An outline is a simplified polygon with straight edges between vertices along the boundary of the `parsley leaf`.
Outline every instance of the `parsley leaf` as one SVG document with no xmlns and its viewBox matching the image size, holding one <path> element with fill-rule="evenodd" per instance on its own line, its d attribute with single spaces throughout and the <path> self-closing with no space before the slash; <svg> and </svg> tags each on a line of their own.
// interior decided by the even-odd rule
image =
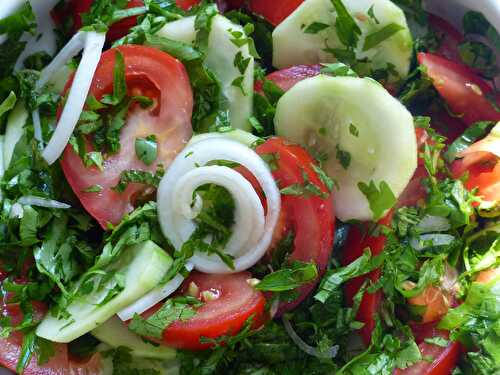
<svg viewBox="0 0 500 375">
<path fill-rule="evenodd" d="M 404 27 L 398 24 L 394 23 L 390 23 L 381 29 L 366 36 L 365 42 L 363 47 L 363 51 L 366 51 L 375 47 L 379 44 L 383 42 L 387 39 L 391 37 L 395 34 L 404 29 Z"/>
<path fill-rule="evenodd" d="M 495 123 L 488 121 L 480 121 L 473 124 L 466 129 L 463 134 L 459 137 L 449 146 L 447 151 L 443 155 L 444 159 L 450 163 L 454 161 L 459 153 L 465 150 L 469 147 L 475 142 L 487 134 L 489 130 Z"/>
<path fill-rule="evenodd" d="M 331 26 L 328 24 L 327 24 L 319 22 L 313 22 L 303 29 L 304 33 L 309 34 L 316 34 Z"/>
<path fill-rule="evenodd" d="M 381 181 L 378 188 L 373 180 L 368 185 L 363 182 L 359 182 L 358 185 L 359 190 L 364 194 L 368 201 L 375 221 L 381 218 L 387 210 L 394 206 L 396 202 L 396 198 L 393 193 L 389 186 L 385 181 Z"/>
<path fill-rule="evenodd" d="M 184 297 L 178 297 L 167 300 L 161 308 L 146 320 L 137 314 L 135 314 L 129 326 L 129 330 L 141 336 L 161 338 L 164 330 L 175 321 L 186 321 L 196 315 L 196 313 L 193 307 L 199 307 L 202 305 L 200 301 L 193 297 L 186 296 Z"/>
<path fill-rule="evenodd" d="M 307 263 L 296 261 L 289 266 L 287 266 L 279 270 L 266 275 L 255 287 L 255 290 L 275 292 L 281 292 L 293 290 L 306 283 L 313 281 L 318 277 L 318 273 L 316 265 L 313 263 Z"/>
<path fill-rule="evenodd" d="M 350 14 L 341 0 L 331 0 L 337 14 L 337 18 L 335 22 L 335 26 L 339 39 L 344 46 L 353 48 L 357 46 L 358 41 L 361 34 L 361 30 L 357 24 L 354 19 Z"/>
<path fill-rule="evenodd" d="M 149 166 L 156 160 L 158 151 L 157 148 L 158 148 L 156 139 L 156 135 L 151 135 L 145 138 L 137 138 L 135 141 L 135 152 L 137 157 L 145 164 Z"/>
<path fill-rule="evenodd" d="M 140 170 L 126 170 L 121 172 L 120 176 L 120 180 L 118 184 L 111 188 L 115 191 L 119 193 L 123 193 L 126 189 L 130 183 L 138 183 L 148 185 L 154 187 L 158 187 L 161 180 L 164 174 L 164 170 L 162 168 L 158 168 L 157 172 L 154 175 L 152 172 Z"/>
</svg>

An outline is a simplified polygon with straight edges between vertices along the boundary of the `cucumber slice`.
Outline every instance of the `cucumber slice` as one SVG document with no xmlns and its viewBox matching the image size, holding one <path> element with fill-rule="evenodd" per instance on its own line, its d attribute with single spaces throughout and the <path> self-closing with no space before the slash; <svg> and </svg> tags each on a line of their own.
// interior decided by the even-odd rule
<svg viewBox="0 0 500 375">
<path fill-rule="evenodd" d="M 128 347 L 131 351 L 131 355 L 137 357 L 164 360 L 173 360 L 176 356 L 176 350 L 165 346 L 156 346 L 145 341 L 140 337 L 127 329 L 124 323 L 118 317 L 113 317 L 92 331 L 91 332 L 92 335 L 104 343 L 114 348 L 123 347 Z"/>
<path fill-rule="evenodd" d="M 127 248 L 116 262 L 109 268 L 105 270 L 107 274 L 121 275 L 124 284 L 122 290 L 110 300 L 99 306 L 112 290 L 119 286 L 115 277 L 111 278 L 105 285 L 85 296 L 71 303 L 67 309 L 69 316 L 63 319 L 58 319 L 51 314 L 47 315 L 37 328 L 36 335 L 54 342 L 65 343 L 72 341 L 97 327 L 111 318 L 115 314 L 141 297 L 157 285 L 168 270 L 172 263 L 172 258 L 152 241 L 147 242 Z"/>
<path fill-rule="evenodd" d="M 252 126 L 247 122 L 253 111 L 254 59 L 250 53 L 248 44 L 238 47 L 231 40 L 236 39 L 231 33 L 241 33 L 245 35 L 243 28 L 220 15 L 213 17 L 208 43 L 208 47 L 204 61 L 206 65 L 216 76 L 220 82 L 223 94 L 227 100 L 227 108 L 230 113 L 231 126 L 235 128 L 250 131 Z M 194 25 L 195 17 L 189 17 L 166 24 L 162 29 L 158 31 L 157 35 L 186 43 L 193 44 L 196 38 L 196 33 Z M 240 51 L 243 59 L 251 59 L 243 75 L 235 65 L 235 57 Z M 233 85 L 233 80 L 243 77 L 241 86 L 243 90 Z"/>
<path fill-rule="evenodd" d="M 3 153 L 3 164 L 6 171 L 9 166 L 15 147 L 19 140 L 22 136 L 24 131 L 24 126 L 28 118 L 28 113 L 23 103 L 19 101 L 8 117 L 5 135 Z"/>
<path fill-rule="evenodd" d="M 300 82 L 282 96 L 278 103 L 275 118 L 276 133 L 292 142 L 298 143 L 312 150 L 313 155 L 324 154 L 327 158 L 323 166 L 328 175 L 338 183 L 334 196 L 336 216 L 343 221 L 352 220 L 370 220 L 374 219 L 368 200 L 358 187 L 358 183 L 362 182 L 368 185 L 372 180 L 378 188 L 382 180 L 386 182 L 396 197 L 400 195 L 407 185 L 417 166 L 417 146 L 412 116 L 404 106 L 387 92 L 380 84 L 370 78 L 336 77 L 321 75 Z M 350 162 L 345 161 L 350 157 Z"/>
<path fill-rule="evenodd" d="M 401 78 L 407 77 L 412 55 L 412 38 L 403 11 L 389 0 L 343 0 L 342 2 L 361 30 L 361 34 L 355 50 L 356 60 L 368 59 L 368 70 L 386 69 L 389 63 L 394 65 L 395 70 Z M 326 51 L 334 49 L 345 49 L 338 36 L 335 26 L 337 16 L 331 0 L 306 0 L 287 18 L 275 29 L 272 35 L 273 41 L 273 65 L 278 68 L 282 68 L 302 64 L 311 64 L 336 61 L 334 54 Z M 367 36 L 382 29 L 391 24 L 396 24 L 404 28 L 375 46 L 365 51 L 363 49 Z M 314 23 L 318 23 L 330 26 L 316 33 L 307 33 L 303 30 Z M 371 8 L 379 24 L 367 14 Z M 391 74 L 391 80 L 398 80 L 398 78 Z"/>
</svg>

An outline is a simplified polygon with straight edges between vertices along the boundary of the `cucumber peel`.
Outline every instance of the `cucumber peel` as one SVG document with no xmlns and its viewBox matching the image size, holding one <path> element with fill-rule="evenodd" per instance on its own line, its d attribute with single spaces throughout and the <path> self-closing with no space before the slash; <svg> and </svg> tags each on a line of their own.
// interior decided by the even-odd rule
<svg viewBox="0 0 500 375">
<path fill-rule="evenodd" d="M 91 331 L 91 334 L 102 342 L 114 348 L 125 347 L 131 350 L 130 354 L 135 357 L 147 358 L 163 360 L 174 360 L 176 356 L 176 350 L 165 346 L 154 345 L 147 342 L 137 335 L 127 329 L 125 325 L 120 319 L 115 316 L 110 319 L 95 329 Z"/>
<path fill-rule="evenodd" d="M 118 312 L 131 304 L 155 287 L 159 283 L 172 264 L 172 258 L 152 241 L 148 241 L 128 248 L 123 252 L 110 268 L 103 270 L 107 273 L 114 275 L 119 275 L 123 285 L 119 285 L 118 277 L 111 277 L 99 288 L 71 302 L 67 309 L 68 316 L 58 319 L 55 315 L 50 313 L 45 317 L 37 328 L 36 334 L 40 337 L 59 343 L 68 343 L 89 332 L 105 322 Z M 108 300 L 111 291 L 118 292 Z"/>
<path fill-rule="evenodd" d="M 324 155 L 323 169 L 337 184 L 333 195 L 334 199 L 336 216 L 343 221 L 354 220 L 377 220 L 389 209 L 408 184 L 417 166 L 417 145 L 412 116 L 404 106 L 387 92 L 380 84 L 370 78 L 334 77 L 320 75 L 300 82 L 282 96 L 278 103 L 275 118 L 276 134 L 292 142 L 298 143 L 309 149 L 313 155 Z"/>
<path fill-rule="evenodd" d="M 212 21 L 204 63 L 215 75 L 220 82 L 223 95 L 228 102 L 223 104 L 229 111 L 230 121 L 233 128 L 251 131 L 251 126 L 248 120 L 253 111 L 254 59 L 250 52 L 248 43 L 243 43 L 246 37 L 244 29 L 239 25 L 233 23 L 224 16 L 216 15 Z M 193 45 L 196 39 L 195 16 L 168 23 L 158 31 L 157 35 L 184 43 Z M 241 60 L 247 60 L 248 64 L 243 74 L 238 68 L 236 62 L 237 54 Z M 237 87 L 233 82 L 241 78 L 240 87 Z M 235 35 L 240 36 L 239 40 Z M 243 42 L 242 46 L 238 41 Z"/>
<path fill-rule="evenodd" d="M 272 35 L 273 41 L 273 65 L 278 68 L 283 68 L 295 65 L 333 62 L 337 61 L 336 56 L 344 63 L 349 63 L 359 74 L 368 75 L 375 70 L 386 69 L 390 72 L 388 81 L 397 81 L 407 76 L 409 71 L 413 48 L 412 37 L 403 11 L 389 0 L 343 0 L 342 3 L 360 30 L 359 39 L 356 45 L 347 46 L 343 44 L 337 30 L 338 15 L 331 0 L 306 0 L 287 18 L 275 29 Z M 346 55 L 347 47 L 352 48 L 355 62 L 349 61 L 352 57 L 340 57 L 343 50 Z"/>
</svg>

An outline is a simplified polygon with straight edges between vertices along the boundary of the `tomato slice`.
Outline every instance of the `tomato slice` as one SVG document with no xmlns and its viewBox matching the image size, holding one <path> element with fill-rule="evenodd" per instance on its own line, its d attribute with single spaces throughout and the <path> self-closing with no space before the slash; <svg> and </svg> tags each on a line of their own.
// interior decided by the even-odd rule
<svg viewBox="0 0 500 375">
<path fill-rule="evenodd" d="M 122 20 L 112 25 L 107 34 L 107 40 L 111 42 L 121 38 L 128 34 L 129 30 L 137 24 L 137 17 L 133 16 Z M 90 11 L 91 7 L 95 0 L 72 0 L 70 7 L 73 13 L 74 27 L 75 32 L 79 30 L 82 26 L 82 19 L 81 15 Z M 127 9 L 144 6 L 143 0 L 129 0 L 127 5 Z"/>
<path fill-rule="evenodd" d="M 247 272 L 227 275 L 207 274 L 194 272 L 186 279 L 179 290 L 178 295 L 187 295 L 192 282 L 198 287 L 197 297 L 205 303 L 196 311 L 196 315 L 187 321 L 177 321 L 170 325 L 163 333 L 163 339 L 161 343 L 168 346 L 182 349 L 199 350 L 209 348 L 212 344 L 202 344 L 199 340 L 203 337 L 215 339 L 224 336 L 237 334 L 242 328 L 248 319 L 253 315 L 253 327 L 257 328 L 263 324 L 266 317 L 265 308 L 265 300 L 264 295 L 249 285 L 248 280 L 252 278 L 251 273 Z M 202 293 L 207 291 L 217 296 L 215 300 L 204 300 Z M 160 308 L 161 304 L 144 313 L 144 317 L 148 317 Z"/>
<path fill-rule="evenodd" d="M 109 223 L 116 224 L 120 222 L 124 215 L 132 210 L 134 200 L 137 196 L 146 192 L 148 188 L 144 185 L 132 184 L 121 194 L 111 189 L 119 182 L 121 172 L 128 170 L 140 170 L 154 172 L 160 163 L 166 169 L 192 135 L 191 120 L 193 98 L 188 76 L 183 65 L 177 60 L 165 53 L 153 48 L 128 45 L 109 50 L 103 54 L 92 83 L 90 94 L 99 100 L 106 94 L 110 94 L 113 89 L 113 74 L 116 50 L 120 51 L 124 57 L 126 68 L 125 74 L 129 93 L 133 95 L 145 95 L 153 98 L 155 103 L 151 108 L 143 109 L 138 106 L 132 106 L 127 118 L 125 126 L 121 129 L 120 140 L 121 147 L 118 153 L 106 157 L 102 172 L 95 166 L 87 168 L 71 146 L 67 147 L 61 162 L 64 173 L 73 190 L 87 211 L 106 229 Z M 138 159 L 135 152 L 135 139 L 145 138 L 155 134 L 158 146 L 158 156 L 156 161 L 148 166 Z M 103 189 L 98 192 L 83 192 L 88 186 L 98 185 Z M 92 147 L 89 142 L 87 150 Z"/>
<path fill-rule="evenodd" d="M 201 1 L 199 0 L 176 0 L 176 2 L 177 6 L 184 10 L 188 10 L 199 3 Z"/>
<path fill-rule="evenodd" d="M 369 247 L 373 256 L 379 255 L 383 251 L 386 241 L 386 237 L 382 235 L 376 236 L 367 235 L 367 227 L 361 228 L 355 225 L 350 228 L 347 241 L 344 247 L 344 253 L 341 259 L 342 265 L 348 265 L 363 255 L 364 250 Z M 375 317 L 379 309 L 383 296 L 382 291 L 379 290 L 374 293 L 365 292 L 362 299 L 356 318 L 356 320 L 365 323 L 359 332 L 366 345 L 370 343 L 373 330 L 375 327 Z M 377 283 L 381 275 L 381 271 L 377 269 L 368 274 L 349 280 L 346 284 L 344 289 L 347 300 L 351 305 L 354 297 L 366 280 L 370 280 Z M 379 221 L 379 225 L 390 226 L 393 214 L 391 210 L 384 218 Z"/>
<path fill-rule="evenodd" d="M 428 75 L 433 81 L 435 87 L 454 113 L 461 115 L 464 122 L 468 125 L 478 121 L 500 121 L 500 114 L 485 95 L 492 95 L 497 105 L 500 105 L 500 94 L 494 92 L 491 86 L 485 81 L 479 77 L 467 66 L 451 61 L 439 56 L 428 53 L 418 53 L 418 62 L 425 67 Z"/>
<path fill-rule="evenodd" d="M 429 23 L 431 28 L 440 40 L 440 44 L 436 54 L 450 60 L 461 64 L 462 60 L 459 53 L 458 46 L 460 44 L 464 41 L 463 35 L 444 19 L 433 14 L 429 14 Z"/>
<path fill-rule="evenodd" d="M 477 195 L 482 197 L 483 200 L 493 202 L 500 201 L 500 161 L 488 160 L 479 162 L 467 167 L 462 166 L 464 164 L 463 160 L 456 160 L 451 167 L 452 175 L 457 179 L 468 173 L 468 177 L 465 183 L 465 187 L 469 190 L 476 188 L 478 189 Z"/>
<path fill-rule="evenodd" d="M 321 65 L 299 65 L 276 71 L 268 75 L 266 79 L 271 81 L 283 90 L 287 91 L 293 87 L 297 83 L 307 78 L 313 77 L 320 74 L 321 69 Z M 255 91 L 262 93 L 262 89 L 263 81 L 257 81 L 255 85 Z"/>
<path fill-rule="evenodd" d="M 249 0 L 249 7 L 251 11 L 265 18 L 269 22 L 273 25 L 276 26 L 282 22 L 286 18 L 300 5 L 301 5 L 304 0 L 276 0 L 272 1 L 266 0 Z"/>
<path fill-rule="evenodd" d="M 285 228 L 294 234 L 294 246 L 293 251 L 290 255 L 290 259 L 305 262 L 314 262 L 317 266 L 320 276 L 325 272 L 332 251 L 335 223 L 331 196 L 325 199 L 315 195 L 305 196 L 282 195 L 282 210 L 286 220 Z M 307 174 L 311 182 L 320 188 L 323 193 L 329 194 L 328 190 L 312 167 L 315 163 L 314 159 L 300 146 L 286 143 L 283 139 L 274 137 L 257 147 L 256 151 L 261 155 L 271 154 L 275 156 L 277 167 L 272 173 L 275 180 L 279 182 L 281 188 L 296 184 L 303 185 L 304 181 L 303 173 Z M 279 315 L 296 307 L 314 288 L 316 281 L 303 286 L 299 290 L 299 297 L 291 303 L 284 302 L 280 304 L 278 311 Z"/>
<path fill-rule="evenodd" d="M 91 375 L 100 374 L 102 370 L 101 358 L 98 354 L 86 361 L 74 361 L 68 357 L 67 345 L 63 344 L 53 344 L 55 354 L 50 358 L 48 362 L 42 365 L 38 365 L 37 358 L 32 357 L 24 372 L 24 375 L 62 375 L 70 373 L 76 375 Z M 21 332 L 14 332 L 7 338 L 0 338 L 0 365 L 10 370 L 15 371 L 21 351 L 23 336 Z M 2 317 L 9 317 L 14 325 L 19 324 L 23 318 L 23 314 L 18 304 L 5 305 L 0 309 Z M 35 320 L 40 320 L 46 312 L 48 310 L 44 304 L 37 302 L 32 302 Z"/>
<path fill-rule="evenodd" d="M 429 362 L 422 360 L 411 366 L 405 369 L 396 369 L 393 375 L 450 375 L 455 367 L 460 355 L 461 349 L 461 345 L 457 342 L 450 342 L 447 347 L 443 347 L 422 341 L 419 345 L 419 349 L 423 357 L 429 357 L 435 359 L 431 362 Z M 442 337 L 448 340 L 449 336 L 448 332 L 434 329 L 431 325 L 426 328 L 430 328 L 430 332 L 421 339 L 427 338 Z"/>
</svg>

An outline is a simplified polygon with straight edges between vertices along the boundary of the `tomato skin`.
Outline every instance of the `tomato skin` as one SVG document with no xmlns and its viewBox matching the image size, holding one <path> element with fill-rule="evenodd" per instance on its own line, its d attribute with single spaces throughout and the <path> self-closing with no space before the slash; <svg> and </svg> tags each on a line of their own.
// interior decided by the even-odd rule
<svg viewBox="0 0 500 375">
<path fill-rule="evenodd" d="M 67 344 L 53 344 L 55 354 L 49 359 L 48 363 L 41 365 L 37 365 L 37 359 L 33 357 L 24 371 L 24 375 L 65 375 L 69 373 L 76 375 L 97 375 L 102 373 L 102 369 L 101 356 L 97 354 L 87 361 L 75 361 L 69 358 Z M 14 332 L 7 338 L 0 338 L 0 365 L 15 372 L 21 349 L 23 338 L 22 332 Z M 0 309 L 2 317 L 10 317 L 13 324 L 18 324 L 22 321 L 23 315 L 19 304 L 11 304 L 7 305 L 3 305 Z M 47 307 L 42 303 L 34 301 L 32 304 L 35 320 L 41 320 L 47 311 Z"/>
<path fill-rule="evenodd" d="M 431 28 L 437 35 L 441 42 L 436 54 L 457 63 L 463 63 L 457 46 L 464 41 L 463 35 L 444 19 L 433 14 L 429 14 L 429 23 Z"/>
<path fill-rule="evenodd" d="M 107 34 L 106 37 L 109 42 L 112 42 L 119 39 L 128 34 L 129 30 L 137 24 L 137 16 L 133 16 L 122 20 L 112 25 Z M 82 19 L 81 14 L 89 12 L 94 1 L 95 0 L 72 0 L 71 7 L 73 13 L 74 27 L 75 32 L 79 30 L 82 26 Z M 129 0 L 127 5 L 127 9 L 144 6 L 143 0 Z"/>
<path fill-rule="evenodd" d="M 319 276 L 323 275 L 325 271 L 332 251 L 334 235 L 335 219 L 331 195 L 326 199 L 313 195 L 306 197 L 302 196 L 282 195 L 282 210 L 285 214 L 286 228 L 294 233 L 294 249 L 289 259 L 305 262 L 313 262 L 317 265 Z M 280 189 L 295 184 L 304 184 L 302 173 L 306 173 L 312 183 L 318 186 L 325 193 L 329 194 L 328 190 L 311 166 L 316 162 L 301 146 L 286 143 L 282 138 L 274 137 L 257 147 L 256 152 L 261 155 L 268 154 L 278 154 L 277 167 L 272 173 L 275 180 L 280 182 Z M 304 300 L 316 285 L 318 280 L 310 283 L 299 288 L 299 297 L 291 303 L 284 302 L 279 305 L 277 316 L 293 309 Z"/>
<path fill-rule="evenodd" d="M 430 356 L 434 358 L 433 362 L 429 362 L 422 360 L 405 369 L 396 369 L 392 375 L 450 375 L 457 364 L 461 351 L 461 345 L 457 342 L 450 341 L 449 345 L 447 347 L 443 347 L 427 343 L 423 341 L 425 338 L 440 337 L 447 339 L 449 338 L 449 333 L 445 331 L 436 330 L 431 324 L 424 328 L 430 329 L 428 333 L 423 333 L 422 341 L 420 342 L 419 347 L 422 356 Z"/>
<path fill-rule="evenodd" d="M 69 144 L 66 149 L 61 164 L 67 180 L 84 207 L 101 225 L 104 229 L 108 229 L 108 223 L 115 224 L 119 223 L 125 214 L 133 209 L 133 201 L 136 196 L 145 192 L 149 188 L 139 184 L 130 184 L 122 194 L 111 189 L 119 183 L 121 171 L 133 169 L 154 172 L 159 162 L 166 168 L 192 136 L 191 120 L 193 98 L 188 76 L 183 65 L 171 56 L 154 48 L 132 45 L 128 45 L 106 51 L 102 56 L 91 86 L 89 94 L 100 100 L 104 95 L 112 92 L 116 49 L 124 56 L 126 68 L 125 74 L 129 92 L 135 93 L 137 89 L 141 94 L 156 98 L 156 105 L 148 109 L 142 109 L 137 106 L 131 106 L 125 126 L 121 129 L 120 136 L 121 147 L 119 152 L 106 158 L 102 171 L 93 166 L 88 169 Z M 158 156 L 156 161 L 148 167 L 135 156 L 135 139 L 140 137 L 144 138 L 155 134 L 158 145 Z M 83 191 L 91 185 L 98 185 L 102 187 L 101 192 L 89 193 Z M 87 143 L 87 151 L 92 148 L 90 142 Z M 72 84 L 70 79 L 66 89 Z M 171 91 L 177 95 L 167 95 Z"/>
<path fill-rule="evenodd" d="M 264 295 L 249 285 L 247 281 L 253 276 L 248 272 L 226 275 L 206 274 L 195 271 L 186 279 L 179 290 L 178 295 L 187 295 L 190 284 L 195 283 L 199 291 L 197 297 L 205 303 L 196 311 L 196 315 L 187 321 L 177 321 L 170 325 L 163 333 L 161 344 L 179 349 L 202 350 L 214 346 L 211 344 L 200 344 L 200 338 L 205 337 L 214 339 L 223 336 L 237 334 L 249 318 L 253 315 L 253 328 L 259 328 L 266 319 Z M 202 291 L 210 291 L 218 295 L 218 299 L 205 301 L 202 297 Z M 147 318 L 160 308 L 162 304 L 158 304 L 147 312 L 142 315 Z"/>
<path fill-rule="evenodd" d="M 456 114 L 463 115 L 462 119 L 467 126 L 478 121 L 500 121 L 500 112 L 497 112 L 493 106 L 484 95 L 493 93 L 493 89 L 487 82 L 480 78 L 467 66 L 451 61 L 439 56 L 428 53 L 418 53 L 418 62 L 426 68 L 427 75 L 433 80 L 436 89 L 448 104 L 451 110 Z M 495 98 L 497 105 L 500 105 L 500 94 L 496 94 Z"/>
<path fill-rule="evenodd" d="M 176 3 L 178 7 L 182 9 L 187 11 L 188 10 L 199 3 L 201 1 L 199 0 L 176 0 Z"/>
<path fill-rule="evenodd" d="M 304 0 L 276 0 L 272 1 L 266 0 L 249 0 L 249 7 L 251 11 L 265 18 L 269 22 L 273 25 L 276 26 L 282 22 L 286 18 L 299 6 L 301 5 Z"/>
<path fill-rule="evenodd" d="M 457 179 L 461 177 L 466 173 L 468 173 L 468 178 L 465 183 L 465 187 L 469 190 L 476 188 L 478 188 L 477 194 L 487 201 L 500 201 L 500 161 L 489 163 L 490 162 L 482 163 L 480 162 L 465 168 L 463 165 L 463 160 L 456 160 L 451 167 L 452 176 Z"/>
<path fill-rule="evenodd" d="M 353 225 L 350 229 L 346 244 L 344 246 L 344 252 L 340 262 L 345 266 L 351 263 L 363 255 L 364 249 L 370 248 L 372 256 L 378 255 L 383 251 L 386 241 L 386 237 L 382 235 L 376 236 L 371 236 L 366 233 L 367 227 L 363 228 Z M 370 344 L 373 330 L 375 327 L 375 316 L 379 309 L 383 296 L 382 291 L 378 290 L 372 294 L 365 292 L 364 294 L 355 320 L 365 323 L 359 331 L 366 345 Z M 380 269 L 376 269 L 370 273 L 350 280 L 346 283 L 344 289 L 347 300 L 351 305 L 355 295 L 360 289 L 362 285 L 367 279 L 376 282 L 380 279 L 381 273 Z M 390 226 L 393 214 L 391 210 L 384 218 L 379 221 L 379 225 Z"/>
<path fill-rule="evenodd" d="M 318 65 L 299 65 L 284 69 L 276 71 L 268 75 L 266 79 L 271 81 L 283 90 L 287 91 L 293 87 L 297 83 L 307 78 L 313 77 L 319 74 L 321 69 L 321 65 L 317 64 Z M 255 91 L 262 93 L 263 81 L 257 81 L 255 85 Z"/>
</svg>

